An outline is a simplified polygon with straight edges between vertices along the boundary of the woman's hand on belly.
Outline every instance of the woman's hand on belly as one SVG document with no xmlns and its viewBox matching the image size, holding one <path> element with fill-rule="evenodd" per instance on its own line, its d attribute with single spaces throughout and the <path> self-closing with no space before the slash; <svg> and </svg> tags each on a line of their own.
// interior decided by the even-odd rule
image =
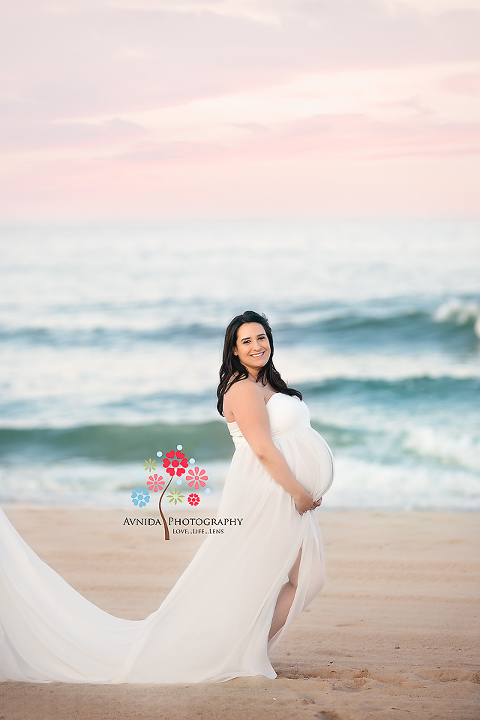
<svg viewBox="0 0 480 720">
<path fill-rule="evenodd" d="M 322 497 L 318 501 L 314 501 L 311 494 L 304 490 L 301 496 L 293 496 L 296 508 L 298 512 L 302 515 L 306 512 L 310 510 L 315 510 L 322 502 Z"/>
</svg>

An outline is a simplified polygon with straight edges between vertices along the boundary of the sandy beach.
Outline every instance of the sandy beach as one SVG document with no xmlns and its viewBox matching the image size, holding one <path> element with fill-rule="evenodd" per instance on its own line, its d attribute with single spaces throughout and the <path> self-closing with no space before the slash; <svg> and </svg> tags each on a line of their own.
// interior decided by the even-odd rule
<svg viewBox="0 0 480 720">
<path fill-rule="evenodd" d="M 0 687 L 0 719 L 13 720 L 68 718 L 103 720 L 108 718 L 187 719 L 319 718 L 325 720 L 398 718 L 471 720 L 480 718 L 480 513 L 343 511 L 337 512 L 320 509 L 317 513 L 324 541 L 327 572 L 326 586 L 276 648 L 271 659 L 279 677 L 275 680 L 259 678 L 236 679 L 223 684 L 98 686 L 92 685 L 3 683 Z M 203 540 L 199 535 L 175 536 L 166 543 L 158 526 L 124 526 L 125 510 L 29 507 L 13 505 L 3 508 L 14 525 L 38 555 L 88 599 L 114 615 L 139 620 L 157 608 Z"/>
</svg>

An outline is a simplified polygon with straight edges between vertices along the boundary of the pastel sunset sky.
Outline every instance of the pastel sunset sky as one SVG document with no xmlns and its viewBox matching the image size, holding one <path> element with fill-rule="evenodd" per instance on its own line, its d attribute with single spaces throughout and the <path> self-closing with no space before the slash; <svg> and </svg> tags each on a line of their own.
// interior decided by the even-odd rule
<svg viewBox="0 0 480 720">
<path fill-rule="evenodd" d="M 0 43 L 1 128 L 0 215 L 1 220 L 216 218 L 414 217 L 479 217 L 480 211 L 480 0 L 31 0 L 16 0 L 3 4 Z"/>
</svg>

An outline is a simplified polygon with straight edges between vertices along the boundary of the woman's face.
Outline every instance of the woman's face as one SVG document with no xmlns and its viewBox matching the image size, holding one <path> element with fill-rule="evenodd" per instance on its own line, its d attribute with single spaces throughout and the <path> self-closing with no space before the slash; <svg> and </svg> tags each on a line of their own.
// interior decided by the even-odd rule
<svg viewBox="0 0 480 720">
<path fill-rule="evenodd" d="M 260 323 L 252 322 L 241 325 L 237 332 L 237 341 L 233 351 L 250 374 L 256 377 L 260 369 L 266 364 L 270 357 L 271 353 L 270 343 L 263 327 Z"/>
</svg>

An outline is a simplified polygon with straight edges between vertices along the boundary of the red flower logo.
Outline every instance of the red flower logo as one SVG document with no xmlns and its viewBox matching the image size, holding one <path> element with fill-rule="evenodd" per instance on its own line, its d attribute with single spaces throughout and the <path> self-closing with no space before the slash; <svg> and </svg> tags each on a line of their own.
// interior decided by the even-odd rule
<svg viewBox="0 0 480 720">
<path fill-rule="evenodd" d="M 188 467 L 188 462 L 186 458 L 185 454 L 180 451 L 173 451 L 173 450 L 167 453 L 163 461 L 163 466 L 166 470 L 167 473 L 173 477 L 175 475 L 180 476 L 185 473 L 185 468 Z"/>
<path fill-rule="evenodd" d="M 149 476 L 149 480 L 147 482 L 148 487 L 150 491 L 156 492 L 163 489 L 165 482 L 162 476 L 157 476 L 159 475 L 155 474 L 153 476 Z"/>
<path fill-rule="evenodd" d="M 190 469 L 187 476 L 188 486 L 193 487 L 198 490 L 200 487 L 205 487 L 206 481 L 208 481 L 208 476 L 205 475 L 205 469 L 200 470 L 197 466 L 194 470 Z"/>
<path fill-rule="evenodd" d="M 191 493 L 187 498 L 188 503 L 192 506 L 196 506 L 198 505 L 200 501 L 200 497 L 195 493 Z"/>
</svg>

